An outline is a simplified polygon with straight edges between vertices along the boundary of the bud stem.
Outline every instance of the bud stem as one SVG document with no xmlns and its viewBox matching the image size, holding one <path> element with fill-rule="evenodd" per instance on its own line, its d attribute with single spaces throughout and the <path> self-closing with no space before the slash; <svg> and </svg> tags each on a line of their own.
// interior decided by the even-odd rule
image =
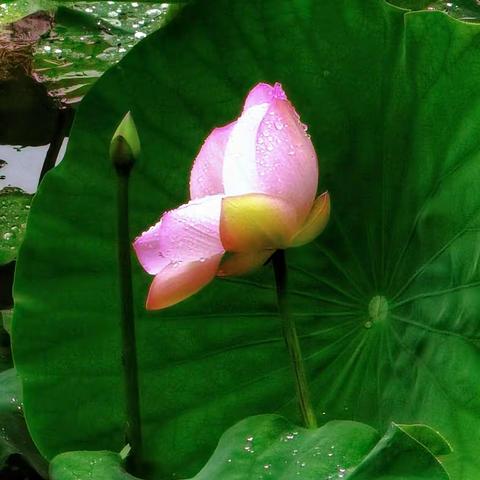
<svg viewBox="0 0 480 480">
<path fill-rule="evenodd" d="M 127 469 L 136 475 L 141 474 L 142 466 L 142 440 L 140 408 L 136 340 L 135 321 L 134 317 L 131 263 L 131 249 L 129 229 L 129 193 L 128 189 L 130 172 L 130 168 L 116 168 L 118 182 L 117 197 L 117 229 L 117 236 L 121 313 L 122 353 L 122 360 L 125 388 L 126 421 L 125 430 L 126 442 L 131 446 L 131 451 L 127 459 Z"/>
<path fill-rule="evenodd" d="M 283 334 L 293 369 L 299 406 L 303 421 L 306 427 L 312 429 L 317 427 L 317 420 L 311 402 L 309 389 L 302 354 L 295 323 L 289 313 L 287 297 L 287 267 L 285 254 L 285 250 L 277 250 L 272 257 L 272 260 L 275 276 L 278 308 L 282 323 Z"/>
</svg>

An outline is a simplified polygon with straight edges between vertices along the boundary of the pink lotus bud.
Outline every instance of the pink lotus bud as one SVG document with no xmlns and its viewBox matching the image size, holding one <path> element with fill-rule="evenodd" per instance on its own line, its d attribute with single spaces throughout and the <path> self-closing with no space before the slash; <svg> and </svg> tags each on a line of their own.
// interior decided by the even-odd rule
<svg viewBox="0 0 480 480">
<path fill-rule="evenodd" d="M 224 127 L 214 129 L 205 141 L 193 165 L 190 180 L 190 202 L 174 210 L 164 213 L 159 222 L 135 240 L 134 247 L 140 262 L 147 272 L 155 276 L 147 300 L 147 309 L 158 309 L 170 306 L 194 294 L 218 275 L 237 275 L 246 273 L 262 265 L 276 250 L 305 244 L 314 239 L 326 226 L 330 212 L 330 200 L 327 192 L 315 199 L 318 182 L 318 166 L 315 151 L 306 129 L 279 83 L 272 86 L 262 83 L 254 87 L 247 97 L 242 114 L 237 120 Z"/>
</svg>

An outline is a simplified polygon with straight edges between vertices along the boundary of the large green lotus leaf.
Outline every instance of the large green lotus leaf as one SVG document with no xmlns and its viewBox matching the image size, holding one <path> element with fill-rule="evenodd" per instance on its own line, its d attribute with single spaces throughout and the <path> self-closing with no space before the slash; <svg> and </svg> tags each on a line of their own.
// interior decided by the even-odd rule
<svg viewBox="0 0 480 480">
<path fill-rule="evenodd" d="M 290 301 L 302 340 L 315 408 L 321 423 L 334 419 L 354 419 L 384 431 L 391 422 L 428 424 L 451 441 L 454 452 L 446 463 L 454 480 L 476 480 L 480 469 L 480 376 L 480 232 L 480 89 L 480 27 L 453 20 L 441 12 L 408 13 L 378 0 L 220 0 L 192 4 L 164 29 L 145 39 L 99 81 L 80 107 L 64 162 L 47 176 L 34 201 L 16 273 L 13 335 L 14 357 L 23 380 L 27 420 L 35 441 L 48 458 L 64 451 L 91 449 L 119 451 L 123 442 L 123 398 L 115 237 L 116 179 L 108 159 L 109 139 L 126 111 L 132 110 L 144 149 L 131 181 L 131 223 L 132 237 L 157 220 L 161 212 L 187 201 L 189 166 L 209 131 L 237 117 L 247 91 L 259 81 L 281 81 L 309 129 L 321 163 L 321 189 L 330 189 L 334 213 L 327 231 L 313 244 L 287 252 L 290 265 Z M 271 266 L 243 279 L 218 279 L 194 297 L 163 312 L 146 312 L 143 305 L 151 278 L 134 262 L 135 313 L 137 317 L 144 442 L 156 478 L 195 475 L 211 454 L 220 435 L 235 422 L 253 414 L 279 412 L 299 423 L 292 378 L 277 316 Z"/>
<path fill-rule="evenodd" d="M 192 480 L 289 480 L 296 478 L 311 480 L 340 478 L 355 480 L 386 480 L 394 478 L 404 480 L 449 480 L 445 470 L 429 449 L 431 444 L 443 453 L 449 453 L 449 447 L 440 435 L 426 426 L 400 426 L 392 424 L 382 439 L 373 428 L 361 423 L 349 421 L 332 421 L 317 429 L 309 430 L 297 427 L 286 419 L 277 415 L 262 415 L 245 419 L 228 430 L 222 437 L 216 450 L 205 466 Z M 123 470 L 121 455 L 110 452 L 87 452 L 64 452 L 53 459 L 50 470 L 52 480 L 125 480 L 135 479 Z M 421 438 L 428 438 L 428 442 L 424 444 L 411 435 L 412 430 L 420 433 Z"/>
</svg>

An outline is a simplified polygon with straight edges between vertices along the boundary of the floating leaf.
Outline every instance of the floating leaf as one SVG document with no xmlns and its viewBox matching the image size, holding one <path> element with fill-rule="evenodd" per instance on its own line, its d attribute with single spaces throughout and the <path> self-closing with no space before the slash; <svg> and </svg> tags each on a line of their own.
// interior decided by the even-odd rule
<svg viewBox="0 0 480 480">
<path fill-rule="evenodd" d="M 12 362 L 10 346 L 10 340 L 9 336 L 11 324 L 11 320 L 12 316 L 11 311 L 5 310 L 0 310 L 0 372 L 12 368 L 13 365 Z"/>
<path fill-rule="evenodd" d="M 27 194 L 20 190 L 6 187 L 0 191 L 0 265 L 8 263 L 12 261 L 16 258 L 19 246 L 23 240 L 28 215 L 32 198 L 32 195 Z"/>
<path fill-rule="evenodd" d="M 427 447 L 405 432 L 413 430 L 409 427 L 392 424 L 382 439 L 374 429 L 364 424 L 348 421 L 332 421 L 318 429 L 308 430 L 294 425 L 284 418 L 276 415 L 263 415 L 248 418 L 229 429 L 222 437 L 217 448 L 206 465 L 192 480 L 290 480 L 296 478 L 304 480 L 332 479 L 357 480 L 448 480 L 448 476 L 441 464 Z M 122 468 L 123 461 L 120 455 L 110 452 L 68 452 L 53 458 L 50 471 L 52 480 L 119 480 L 136 478 L 126 473 Z M 425 426 L 416 425 L 415 431 L 428 430 L 429 442 L 442 447 L 442 451 L 449 451 L 448 446 L 440 435 Z"/>
<path fill-rule="evenodd" d="M 22 413 L 21 385 L 14 368 L 0 372 L 0 469 L 8 456 L 14 453 L 19 453 L 42 475 L 46 477 L 48 467 L 45 461 L 38 451 L 31 439 Z"/>
<path fill-rule="evenodd" d="M 13 315 L 13 311 L 11 310 L 0 310 L 0 316 L 1 322 L 0 329 L 3 325 L 3 329 L 9 334 L 11 333 L 11 324 Z"/>
<path fill-rule="evenodd" d="M 58 455 L 52 460 L 50 468 L 50 476 L 51 480 L 137 480 L 139 479 L 125 472 L 123 465 L 124 460 L 120 454 L 107 451 L 82 451 L 80 452 L 68 452 Z"/>
<path fill-rule="evenodd" d="M 105 70 L 118 61 L 140 40 L 166 23 L 180 9 L 181 5 L 170 6 L 166 3 L 156 2 L 112 2 L 108 1 L 80 2 L 45 0 L 20 0 L 15 2 L 0 4 L 0 26 L 5 25 L 0 32 L 0 51 L 16 53 L 9 55 L 10 61 L 23 62 L 28 70 L 33 69 L 33 76 L 47 88 L 51 95 L 59 99 L 66 104 L 77 104 L 91 86 Z"/>
<path fill-rule="evenodd" d="M 67 103 L 77 103 L 91 86 L 108 67 L 117 62 L 140 40 L 164 24 L 167 19 L 168 5 L 164 3 L 141 4 L 134 2 L 117 2 L 113 4 L 105 1 L 70 4 L 58 8 L 55 14 L 55 25 L 51 33 L 36 45 L 35 56 L 35 73 L 37 78 L 44 83 L 52 94 Z"/>
<path fill-rule="evenodd" d="M 389 0 L 391 3 L 400 7 L 416 10 L 425 10 L 423 9 L 434 10 L 444 12 L 455 18 L 460 20 L 478 22 L 480 19 L 480 3 L 476 0 Z"/>
<path fill-rule="evenodd" d="M 320 159 L 321 191 L 329 189 L 332 200 L 332 220 L 320 240 L 287 253 L 290 269 L 290 301 L 302 341 L 318 421 L 353 418 L 384 432 L 391 422 L 428 424 L 448 438 L 454 451 L 445 461 L 453 480 L 477 480 L 480 464 L 480 380 L 480 272 L 477 259 L 480 254 L 480 88 L 480 27 L 455 20 L 440 12 L 406 13 L 379 0 L 219 0 L 190 5 L 170 25 L 146 38 L 100 80 L 80 106 L 64 162 L 47 176 L 35 199 L 16 274 L 13 339 L 16 364 L 22 376 L 29 427 L 42 452 L 50 458 L 64 451 L 91 449 L 118 451 L 122 447 L 124 418 L 115 245 L 116 179 L 107 155 L 111 136 L 126 111 L 131 111 L 139 132 L 143 153 L 131 179 L 131 237 L 157 221 L 159 213 L 186 201 L 190 166 L 208 132 L 238 116 L 245 94 L 259 81 L 280 81 L 308 127 Z M 295 421 L 297 410 L 291 372 L 281 333 L 270 266 L 247 278 L 217 280 L 196 296 L 164 312 L 145 312 L 144 301 L 151 278 L 135 263 L 134 276 L 145 453 L 152 466 L 152 479 L 194 476 L 210 456 L 220 435 L 234 422 L 254 414 L 280 412 Z"/>
</svg>

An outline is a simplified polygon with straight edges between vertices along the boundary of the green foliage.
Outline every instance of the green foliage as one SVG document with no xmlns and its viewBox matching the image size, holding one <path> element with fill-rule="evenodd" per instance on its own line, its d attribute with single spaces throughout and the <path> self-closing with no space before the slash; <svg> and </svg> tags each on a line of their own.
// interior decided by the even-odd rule
<svg viewBox="0 0 480 480">
<path fill-rule="evenodd" d="M 51 480 L 134 480 L 139 478 L 131 475 L 125 472 L 123 465 L 124 460 L 121 455 L 113 452 L 105 451 L 93 452 L 95 451 L 82 451 L 78 452 L 66 452 L 55 457 L 52 461 L 50 467 L 50 476 Z"/>
<path fill-rule="evenodd" d="M 364 424 L 348 421 L 332 421 L 320 428 L 309 430 L 297 427 L 284 418 L 276 415 L 264 415 L 247 418 L 228 430 L 222 437 L 212 457 L 205 466 L 192 480 L 260 480 L 264 479 L 289 480 L 296 478 L 307 480 L 329 479 L 362 480 L 386 480 L 390 479 L 413 480 L 448 480 L 448 476 L 441 464 L 429 450 L 430 444 L 447 454 L 450 450 L 444 439 L 428 427 L 419 425 L 402 427 L 392 424 L 382 439 L 374 429 Z M 137 478 L 126 473 L 122 467 L 123 461 L 120 455 L 110 452 L 87 452 L 63 453 L 53 459 L 50 471 L 52 480 L 124 480 Z M 422 438 L 429 438 L 425 445 L 406 432 L 418 431 Z"/>
<path fill-rule="evenodd" d="M 12 368 L 12 362 L 10 346 L 10 340 L 9 336 L 10 332 L 12 315 L 11 311 L 7 310 L 0 310 L 0 372 Z"/>
<path fill-rule="evenodd" d="M 1 427 L 0 436 L 0 469 L 3 465 L 3 462 L 13 453 L 21 453 L 25 458 L 38 472 L 44 476 L 47 474 L 47 466 L 45 461 L 38 452 L 30 437 L 25 421 L 22 410 L 21 385 L 16 372 L 13 368 L 0 373 L 0 423 Z"/>
<path fill-rule="evenodd" d="M 36 47 L 34 58 L 34 66 L 37 74 L 52 93 L 69 103 L 77 103 L 101 74 L 113 64 L 119 61 L 140 39 L 162 26 L 168 18 L 167 9 L 159 3 L 151 4 L 141 4 L 133 2 L 118 2 L 114 4 L 106 2 L 75 4 L 64 2 L 60 3 L 55 13 L 53 28 L 49 35 L 39 41 Z"/>
<path fill-rule="evenodd" d="M 262 479 L 289 480 L 295 478 L 310 480 L 341 478 L 353 480 L 385 480 L 390 479 L 413 480 L 427 479 L 444 480 L 449 478 L 444 469 L 430 451 L 428 447 L 406 433 L 400 426 L 392 424 L 381 439 L 375 430 L 364 424 L 348 421 L 331 421 L 316 430 L 300 429 L 282 417 L 271 415 L 263 415 L 249 418 L 237 424 L 224 434 L 214 454 L 205 467 L 191 480 L 233 480 L 241 478 L 247 480 Z M 417 429 L 425 429 L 435 445 L 442 445 L 447 452 L 449 447 L 438 434 L 427 427 L 417 425 Z"/>
<path fill-rule="evenodd" d="M 379 0 L 220 0 L 190 5 L 164 29 L 148 37 L 97 83 L 80 107 L 64 162 L 47 176 L 33 204 L 26 238 L 19 259 L 15 285 L 16 305 L 13 330 L 15 360 L 23 381 L 26 413 L 32 435 L 43 453 L 50 458 L 64 451 L 88 449 L 120 450 L 123 442 L 123 391 L 120 362 L 119 306 L 115 249 L 115 175 L 108 157 L 109 140 L 125 111 L 133 111 L 142 144 L 142 156 L 133 173 L 131 184 L 131 232 L 136 235 L 156 221 L 162 212 L 186 201 L 190 164 L 210 130 L 237 117 L 247 91 L 259 81 L 281 82 L 309 129 L 319 156 L 322 186 L 331 192 L 333 213 L 327 232 L 314 244 L 290 251 L 290 299 L 305 354 L 315 408 L 322 424 L 331 419 L 356 419 L 384 432 L 390 423 L 424 423 L 443 433 L 455 451 L 444 460 L 453 480 L 476 480 L 480 469 L 480 381 L 472 372 L 480 372 L 479 217 L 480 147 L 479 26 L 458 22 L 439 12 L 406 13 Z M 225 428 L 252 414 L 279 412 L 297 422 L 293 383 L 276 310 L 271 266 L 243 279 L 219 279 L 193 298 L 163 312 L 145 312 L 144 301 L 151 278 L 136 264 L 134 274 L 145 453 L 152 466 L 152 479 L 192 476 L 203 466 Z"/>
<path fill-rule="evenodd" d="M 0 193 L 0 265 L 8 263 L 12 261 L 16 258 L 19 246 L 23 240 L 25 232 L 26 223 L 32 199 L 32 195 L 27 194 L 20 190 L 9 188 L 4 188 Z"/>
<path fill-rule="evenodd" d="M 103 1 L 89 2 L 62 2 L 51 0 L 18 0 L 11 3 L 4 3 L 0 8 L 0 27 L 11 36 L 3 35 L 1 44 L 8 50 L 16 51 L 24 44 L 24 48 L 16 54 L 17 62 L 22 54 L 22 60 L 28 64 L 27 72 L 33 67 L 36 80 L 42 81 L 51 95 L 61 99 L 63 103 L 77 104 L 91 86 L 105 70 L 118 61 L 141 39 L 166 23 L 181 8 L 181 4 L 170 6 L 164 3 L 114 2 Z M 13 98 L 13 102 L 17 103 L 24 98 L 18 99 L 18 88 Z M 24 20 L 24 16 L 36 14 Z M 8 23 L 15 22 L 13 26 Z M 9 58 L 12 62 L 12 54 Z"/>
<path fill-rule="evenodd" d="M 0 310 L 0 328 L 1 330 L 2 326 L 6 333 L 10 334 L 11 332 L 11 323 L 13 315 L 13 312 L 10 310 Z"/>
<path fill-rule="evenodd" d="M 415 10 L 422 10 L 427 9 L 441 11 L 446 13 L 455 18 L 465 21 L 471 21 L 478 22 L 480 18 L 480 5 L 477 0 L 407 0 L 389 0 L 389 2 L 400 7 Z"/>
<path fill-rule="evenodd" d="M 17 20 L 40 10 L 49 10 L 54 9 L 57 3 L 55 0 L 16 0 L 12 1 L 2 2 L 0 9 L 0 26 Z"/>
</svg>

